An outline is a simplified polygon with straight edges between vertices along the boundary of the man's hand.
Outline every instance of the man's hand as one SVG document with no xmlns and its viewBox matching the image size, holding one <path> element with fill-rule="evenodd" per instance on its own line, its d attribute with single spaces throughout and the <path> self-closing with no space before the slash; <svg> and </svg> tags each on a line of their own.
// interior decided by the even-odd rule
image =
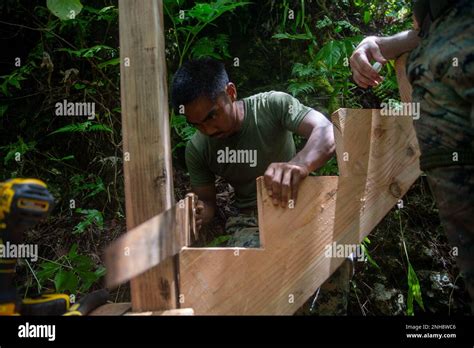
<svg viewBox="0 0 474 348">
<path fill-rule="evenodd" d="M 366 88 L 370 86 L 375 86 L 382 82 L 382 77 L 372 68 L 371 61 L 376 61 L 384 65 L 387 61 L 383 55 L 379 46 L 378 37 L 371 36 L 364 39 L 357 47 L 354 51 L 350 59 L 350 64 L 353 74 L 353 78 L 356 83 L 363 88 Z"/>
<path fill-rule="evenodd" d="M 198 200 L 196 204 L 195 212 L 196 232 L 199 232 L 202 226 L 204 217 L 204 208 L 205 210 L 204 202 L 200 200 Z"/>
<path fill-rule="evenodd" d="M 381 37 L 371 36 L 366 38 L 357 46 L 350 59 L 350 63 L 353 74 L 354 81 L 360 86 L 364 88 L 376 85 L 382 81 L 380 75 L 371 67 L 371 61 L 376 61 L 384 65 L 389 59 L 395 59 L 404 53 L 413 50 L 419 44 L 420 40 L 417 30 L 410 30 L 401 32 L 389 37 Z"/>
<path fill-rule="evenodd" d="M 192 187 L 192 192 L 196 195 L 195 199 L 197 200 L 195 211 L 195 218 L 197 233 L 201 228 L 202 226 L 211 222 L 214 216 L 216 209 L 216 193 L 214 184 L 209 184 L 209 185 L 197 187 Z"/>
<path fill-rule="evenodd" d="M 298 188 L 300 183 L 309 173 L 308 169 L 303 165 L 283 162 L 284 163 L 271 163 L 264 174 L 264 182 L 268 193 L 272 200 L 274 205 L 282 204 L 281 207 L 287 207 L 290 199 L 296 202 Z"/>
</svg>

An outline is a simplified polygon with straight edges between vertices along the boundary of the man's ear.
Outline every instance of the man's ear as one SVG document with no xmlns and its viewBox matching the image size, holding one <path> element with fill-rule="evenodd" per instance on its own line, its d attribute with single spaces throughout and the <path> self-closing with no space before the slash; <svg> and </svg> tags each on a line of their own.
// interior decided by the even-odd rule
<svg viewBox="0 0 474 348">
<path fill-rule="evenodd" d="M 236 86 L 231 82 L 229 82 L 226 86 L 226 92 L 227 94 L 230 98 L 232 102 L 235 102 L 237 99 L 237 93 Z"/>
</svg>

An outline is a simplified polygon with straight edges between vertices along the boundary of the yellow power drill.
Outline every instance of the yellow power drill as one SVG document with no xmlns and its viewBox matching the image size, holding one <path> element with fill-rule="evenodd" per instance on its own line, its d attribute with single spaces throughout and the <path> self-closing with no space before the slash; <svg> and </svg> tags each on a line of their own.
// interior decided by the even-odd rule
<svg viewBox="0 0 474 348">
<path fill-rule="evenodd" d="M 51 211 L 53 207 L 54 199 L 48 190 L 46 184 L 40 180 L 34 179 L 21 179 L 17 178 L 0 183 L 0 246 L 2 253 L 0 253 L 0 315 L 17 315 L 19 311 L 19 301 L 14 284 L 14 277 L 16 269 L 17 258 L 10 258 L 4 257 L 4 251 L 11 245 L 20 245 L 23 241 L 24 232 L 46 217 Z"/>
</svg>

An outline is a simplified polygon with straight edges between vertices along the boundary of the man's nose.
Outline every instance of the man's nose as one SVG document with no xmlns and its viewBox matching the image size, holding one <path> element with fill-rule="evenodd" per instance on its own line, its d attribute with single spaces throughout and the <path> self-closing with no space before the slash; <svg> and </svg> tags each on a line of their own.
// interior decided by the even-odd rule
<svg viewBox="0 0 474 348">
<path fill-rule="evenodd" d="M 217 132 L 217 129 L 214 127 L 206 125 L 201 125 L 200 127 L 200 131 L 205 134 L 209 136 L 211 136 Z"/>
</svg>

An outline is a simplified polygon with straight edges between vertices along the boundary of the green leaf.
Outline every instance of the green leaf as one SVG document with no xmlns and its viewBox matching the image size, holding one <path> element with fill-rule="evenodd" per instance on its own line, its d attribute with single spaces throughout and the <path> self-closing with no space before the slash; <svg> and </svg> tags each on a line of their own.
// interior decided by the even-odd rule
<svg viewBox="0 0 474 348">
<path fill-rule="evenodd" d="M 106 268 L 102 266 L 99 266 L 94 273 L 95 273 L 98 278 L 99 278 L 105 275 L 106 273 Z"/>
<path fill-rule="evenodd" d="M 92 268 L 94 267 L 94 261 L 89 257 L 85 255 L 77 255 L 72 262 L 75 267 L 74 269 L 77 271 L 88 271 Z"/>
<path fill-rule="evenodd" d="M 75 211 L 81 214 L 84 214 L 85 216 L 84 220 L 77 224 L 74 228 L 72 233 L 75 234 L 79 234 L 83 233 L 86 229 L 88 227 L 92 225 L 96 225 L 98 228 L 102 230 L 104 222 L 102 213 L 99 211 L 94 209 L 90 210 L 85 210 L 79 208 Z"/>
<path fill-rule="evenodd" d="M 414 315 L 413 302 L 413 298 L 417 302 L 420 307 L 424 310 L 424 306 L 421 291 L 421 287 L 417 275 L 410 262 L 408 262 L 408 286 L 407 311 L 407 315 Z"/>
<path fill-rule="evenodd" d="M 66 52 L 70 54 L 72 56 L 82 58 L 89 58 L 96 57 L 97 54 L 102 51 L 108 51 L 115 55 L 115 49 L 109 46 L 103 45 L 96 45 L 91 47 L 75 50 L 68 48 L 61 48 L 56 50 L 56 51 L 61 52 Z"/>
<path fill-rule="evenodd" d="M 365 256 L 367 257 L 367 260 L 371 265 L 380 270 L 381 269 L 380 267 L 371 256 L 369 252 L 366 244 L 370 244 L 370 240 L 367 239 L 367 238 L 361 243 L 361 247 Z"/>
<path fill-rule="evenodd" d="M 80 0 L 47 0 L 47 6 L 50 11 L 56 16 L 62 20 L 67 20 L 74 19 L 81 11 L 83 7 Z"/>
<path fill-rule="evenodd" d="M 57 292 L 62 293 L 60 292 L 68 291 L 71 293 L 75 293 L 77 288 L 78 283 L 78 279 L 77 276 L 73 273 L 74 272 L 61 270 L 56 275 L 54 281 L 55 287 Z"/>
<path fill-rule="evenodd" d="M 325 15 L 323 19 L 316 22 L 316 28 L 318 29 L 322 29 L 326 27 L 331 26 L 333 23 L 331 19 Z"/>
<path fill-rule="evenodd" d="M 112 129 L 104 125 L 100 124 L 94 124 L 90 121 L 86 121 L 86 122 L 75 124 L 71 124 L 60 128 L 48 134 L 48 136 L 55 134 L 62 133 L 82 133 L 96 131 L 100 131 L 113 132 Z"/>
<path fill-rule="evenodd" d="M 298 34 L 282 33 L 278 33 L 274 35 L 273 34 L 272 38 L 282 40 L 280 39 L 299 40 L 311 40 L 313 37 L 310 35 L 306 33 L 302 34 Z"/>
<path fill-rule="evenodd" d="M 82 282 L 80 289 L 81 292 L 87 292 L 90 288 L 94 282 L 95 282 L 100 278 L 93 272 L 88 271 L 86 272 L 79 271 L 77 272 Z"/>
<path fill-rule="evenodd" d="M 218 59 L 222 59 L 224 55 L 226 57 L 230 57 L 228 50 L 228 44 L 229 40 L 228 36 L 223 34 L 219 34 L 214 38 L 204 37 L 198 40 L 194 45 L 191 51 L 192 58 L 211 57 Z"/>
<path fill-rule="evenodd" d="M 77 90 L 81 90 L 87 87 L 85 86 L 87 85 L 85 85 L 81 83 L 76 83 L 72 86 Z"/>
<path fill-rule="evenodd" d="M 8 105 L 0 105 L 0 117 L 3 117 L 6 112 L 8 109 Z"/>
<path fill-rule="evenodd" d="M 81 132 L 85 132 L 87 129 L 92 123 L 91 121 L 85 121 L 87 122 L 76 124 L 71 124 L 60 128 L 48 134 L 48 136 L 51 135 L 61 133 L 70 133 Z"/>
<path fill-rule="evenodd" d="M 48 279 L 52 277 L 61 267 L 59 264 L 48 261 L 41 263 L 39 267 L 42 269 L 36 273 L 37 276 L 41 283 Z"/>
<path fill-rule="evenodd" d="M 113 130 L 107 126 L 102 124 L 93 124 L 88 130 L 89 132 L 94 131 L 100 131 L 109 132 L 113 133 Z"/>
<path fill-rule="evenodd" d="M 288 87 L 288 91 L 295 97 L 301 94 L 305 94 L 314 93 L 315 89 L 313 83 L 309 82 L 292 82 L 294 83 L 290 83 Z"/>
<path fill-rule="evenodd" d="M 78 255 L 77 250 L 78 249 L 78 245 L 76 243 L 72 245 L 69 252 L 68 251 L 67 258 L 69 259 L 73 259 Z"/>
<path fill-rule="evenodd" d="M 292 68 L 292 75 L 294 75 L 300 77 L 308 77 L 315 76 L 318 72 L 314 67 L 310 65 L 306 65 L 299 63 L 295 63 Z"/>
<path fill-rule="evenodd" d="M 6 155 L 5 154 L 4 163 L 5 165 L 9 163 L 17 154 L 17 152 L 21 156 L 35 149 L 37 143 L 34 141 L 26 143 L 23 141 L 22 137 L 19 136 L 17 142 L 1 147 L 0 148 L 1 149 L 6 150 L 8 151 Z"/>
<path fill-rule="evenodd" d="M 112 66 L 120 64 L 120 58 L 114 58 L 107 61 L 103 62 L 97 65 L 101 69 L 108 66 Z"/>
<path fill-rule="evenodd" d="M 363 20 L 365 24 L 368 24 L 370 21 L 372 17 L 371 12 L 367 10 L 365 12 L 364 10 Z"/>
<path fill-rule="evenodd" d="M 206 247 L 216 247 L 220 246 L 226 242 L 231 238 L 231 235 L 223 235 L 217 237 L 209 243 Z"/>
<path fill-rule="evenodd" d="M 321 48 L 317 54 L 316 53 L 315 59 L 324 63 L 326 67 L 330 70 L 337 64 L 341 57 L 342 53 L 341 48 L 343 44 L 339 41 L 331 40 Z"/>
</svg>

